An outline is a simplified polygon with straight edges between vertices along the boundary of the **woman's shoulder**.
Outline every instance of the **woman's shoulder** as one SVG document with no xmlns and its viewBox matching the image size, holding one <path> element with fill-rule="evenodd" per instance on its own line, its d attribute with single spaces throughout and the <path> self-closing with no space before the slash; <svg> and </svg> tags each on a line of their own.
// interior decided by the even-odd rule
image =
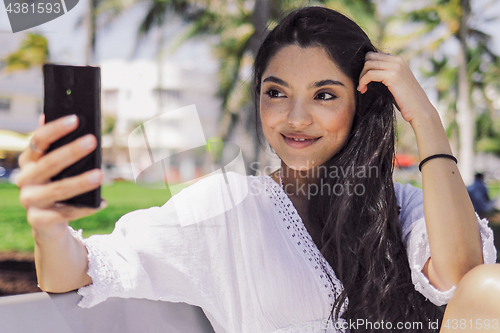
<svg viewBox="0 0 500 333">
<path fill-rule="evenodd" d="M 219 198 L 220 195 L 231 194 L 236 197 L 236 201 L 240 202 L 241 201 L 250 194 L 262 193 L 254 191 L 257 189 L 265 190 L 266 189 L 270 189 L 275 182 L 270 176 L 264 175 L 246 175 L 238 172 L 231 171 L 229 172 L 217 172 L 197 180 L 192 184 L 186 187 L 173 197 L 188 197 L 192 198 L 201 197 L 205 197 L 208 193 L 210 198 Z"/>
<path fill-rule="evenodd" d="M 235 202 L 240 202 L 247 197 L 250 192 L 250 187 L 259 187 L 266 188 L 267 176 L 250 176 L 231 171 L 229 172 L 221 172 L 219 171 L 197 180 L 172 197 L 178 200 L 183 200 L 188 198 L 193 201 L 199 199 L 205 201 L 206 199 L 210 200 L 224 198 L 228 196 L 232 197 Z"/>
<path fill-rule="evenodd" d="M 220 216 L 243 203 L 255 200 L 258 195 L 254 188 L 261 189 L 265 188 L 265 176 L 249 176 L 234 172 L 219 172 L 210 175 L 199 180 L 177 193 L 162 207 L 162 211 L 176 214 L 180 225 L 184 225 L 196 223 Z"/>
<path fill-rule="evenodd" d="M 266 194 L 274 181 L 269 176 L 249 176 L 236 172 L 217 172 L 197 180 L 174 195 L 164 204 L 160 207 L 151 207 L 130 212 L 121 217 L 118 225 L 123 228 L 129 228 L 138 224 L 168 224 L 172 226 L 186 226 L 210 220 L 214 223 L 222 223 L 226 217 L 226 213 L 234 208 L 243 209 L 255 209 L 262 206 L 263 194 Z"/>
</svg>

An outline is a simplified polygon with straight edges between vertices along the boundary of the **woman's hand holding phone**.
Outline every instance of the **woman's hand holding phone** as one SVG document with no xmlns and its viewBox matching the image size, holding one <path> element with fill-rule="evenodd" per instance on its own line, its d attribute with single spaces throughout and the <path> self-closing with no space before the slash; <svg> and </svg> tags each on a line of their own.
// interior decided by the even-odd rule
<svg viewBox="0 0 500 333">
<path fill-rule="evenodd" d="M 48 232 L 57 238 L 56 230 L 63 231 L 61 227 L 66 227 L 69 221 L 92 214 L 103 208 L 104 200 L 99 208 L 77 207 L 58 203 L 58 202 L 92 190 L 100 186 L 102 178 L 102 172 L 98 169 L 85 172 L 79 175 L 52 182 L 49 180 L 62 170 L 78 161 L 93 151 L 97 144 L 96 138 L 91 134 L 79 138 L 47 154 L 43 154 L 53 142 L 78 128 L 78 118 L 74 116 L 67 116 L 56 120 L 47 124 L 43 124 L 43 114 L 40 118 L 39 128 L 33 136 L 33 142 L 39 151 L 34 151 L 30 146 L 20 155 L 19 160 L 21 171 L 17 180 L 20 191 L 20 201 L 27 211 L 27 218 L 35 233 L 44 233 Z"/>
<path fill-rule="evenodd" d="M 78 175 L 51 182 L 51 178 L 67 167 L 91 153 L 97 147 L 97 140 L 93 134 L 86 135 L 48 153 L 44 153 L 53 142 L 78 128 L 78 118 L 74 116 L 67 116 L 45 124 L 43 114 L 40 118 L 39 127 L 33 135 L 33 143 L 37 150 L 29 147 L 20 155 L 19 160 L 21 171 L 17 179 L 20 190 L 20 202 L 26 209 L 28 222 L 32 228 L 35 241 L 35 260 L 37 271 L 38 282 L 42 290 L 53 292 L 66 292 L 91 283 L 91 279 L 86 273 L 88 263 L 86 250 L 83 244 L 71 235 L 68 226 L 69 221 L 95 213 L 106 206 L 104 199 L 99 208 L 77 207 L 58 202 L 92 190 L 100 186 L 102 179 L 102 173 L 100 169 L 91 170 Z"/>
</svg>

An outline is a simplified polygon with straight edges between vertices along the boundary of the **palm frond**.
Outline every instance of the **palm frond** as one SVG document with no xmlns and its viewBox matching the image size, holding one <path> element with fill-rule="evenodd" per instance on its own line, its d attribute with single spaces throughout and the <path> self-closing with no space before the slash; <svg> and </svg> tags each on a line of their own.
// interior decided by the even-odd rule
<svg viewBox="0 0 500 333">
<path fill-rule="evenodd" d="M 40 66 L 45 63 L 49 55 L 48 45 L 48 41 L 43 35 L 31 33 L 28 33 L 24 38 L 18 50 L 6 56 L 3 60 L 6 65 L 5 70 L 8 72 L 12 72 L 22 70 L 26 70 L 36 66 Z"/>
</svg>

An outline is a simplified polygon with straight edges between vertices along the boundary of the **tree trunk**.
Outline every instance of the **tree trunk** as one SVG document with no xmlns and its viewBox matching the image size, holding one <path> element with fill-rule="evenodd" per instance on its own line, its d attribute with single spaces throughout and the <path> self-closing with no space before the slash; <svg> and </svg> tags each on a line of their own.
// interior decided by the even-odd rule
<svg viewBox="0 0 500 333">
<path fill-rule="evenodd" d="M 267 24 L 269 20 L 270 15 L 269 0 L 255 0 L 254 11 L 252 21 L 255 31 L 251 38 L 250 42 L 250 46 L 252 53 L 255 58 L 261 43 L 265 35 L 267 28 Z"/>
<path fill-rule="evenodd" d="M 256 0 L 252 19 L 255 31 L 251 38 L 250 43 L 250 47 L 255 60 L 259 48 L 265 36 L 270 15 L 269 0 Z M 269 163 L 267 154 L 261 154 L 261 149 L 260 142 L 257 137 L 257 133 L 253 130 L 253 147 L 254 149 L 252 161 L 258 162 L 260 171 Z M 249 168 L 251 174 L 255 175 L 257 171 L 253 168 Z M 258 108 L 257 104 L 254 108 Z"/>
<path fill-rule="evenodd" d="M 85 62 L 87 66 L 94 62 L 95 47 L 96 41 L 96 28 L 95 13 L 97 5 L 97 0 L 87 0 L 87 11 L 85 19 L 85 23 L 87 32 L 85 52 Z"/>
<path fill-rule="evenodd" d="M 470 83 L 467 72 L 467 47 L 466 43 L 467 33 L 467 21 L 469 14 L 469 8 L 467 0 L 461 0 L 463 12 L 460 22 L 460 30 L 459 34 L 460 50 L 458 55 L 459 67 L 459 75 L 458 90 L 459 94 L 457 103 L 458 109 L 457 121 L 459 125 L 460 144 L 459 151 L 459 166 L 462 177 L 466 185 L 472 183 L 474 171 L 474 135 L 475 121 L 474 112 L 471 103 L 471 90 Z"/>
</svg>

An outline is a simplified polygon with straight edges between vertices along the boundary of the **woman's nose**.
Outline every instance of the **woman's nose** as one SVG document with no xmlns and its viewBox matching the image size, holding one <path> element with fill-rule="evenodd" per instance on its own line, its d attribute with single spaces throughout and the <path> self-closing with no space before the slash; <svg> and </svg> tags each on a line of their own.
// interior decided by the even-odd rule
<svg viewBox="0 0 500 333">
<path fill-rule="evenodd" d="M 298 128 L 310 125 L 312 123 L 313 119 L 310 108 L 305 101 L 301 100 L 302 99 L 298 99 L 293 102 L 292 107 L 288 115 L 288 119 L 287 120 L 290 126 L 293 127 Z"/>
</svg>

